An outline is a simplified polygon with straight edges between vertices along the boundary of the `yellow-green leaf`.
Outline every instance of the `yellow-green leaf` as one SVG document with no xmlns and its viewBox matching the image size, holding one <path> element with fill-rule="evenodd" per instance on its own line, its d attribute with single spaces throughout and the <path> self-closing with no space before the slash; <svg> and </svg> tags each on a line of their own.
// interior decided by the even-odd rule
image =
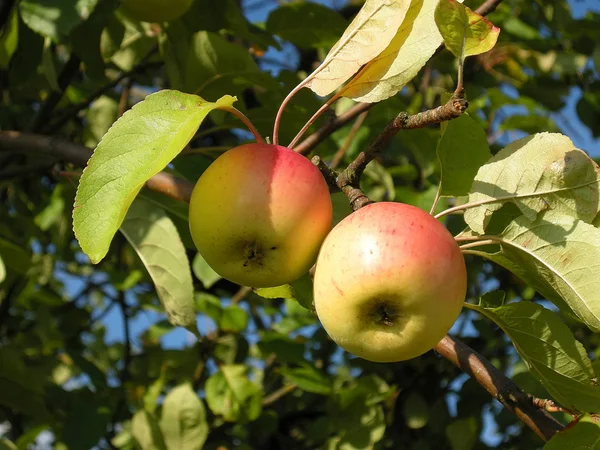
<svg viewBox="0 0 600 450">
<path fill-rule="evenodd" d="M 366 0 L 364 5 L 339 40 L 332 48 L 322 63 L 305 81 L 303 85 L 313 90 L 317 95 L 324 96 L 330 94 L 360 69 L 364 65 L 386 48 L 396 33 L 405 16 L 410 4 L 410 0 Z"/>
<path fill-rule="evenodd" d="M 214 103 L 208 102 L 197 96 L 170 90 L 165 90 L 150 95 L 127 112 L 112 126 L 97 146 L 80 180 L 73 212 L 74 231 L 82 249 L 90 258 L 93 263 L 99 262 L 107 253 L 111 240 L 121 224 L 131 203 L 147 180 L 160 171 L 187 145 L 208 113 L 212 110 L 231 106 L 236 99 L 226 95 Z"/>
<path fill-rule="evenodd" d="M 488 20 L 455 0 L 440 0 L 435 11 L 435 20 L 443 38 L 446 46 L 456 57 L 463 59 L 468 56 L 477 55 L 488 51 L 494 47 L 497 41 L 500 29 L 496 27 Z"/>
</svg>

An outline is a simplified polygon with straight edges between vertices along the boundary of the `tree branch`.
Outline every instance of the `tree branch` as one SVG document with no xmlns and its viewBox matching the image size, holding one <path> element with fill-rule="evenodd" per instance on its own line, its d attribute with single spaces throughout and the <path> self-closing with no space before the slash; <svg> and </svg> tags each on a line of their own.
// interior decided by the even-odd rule
<svg viewBox="0 0 600 450">
<path fill-rule="evenodd" d="M 49 136 L 11 131 L 0 132 L 0 152 L 11 152 L 24 153 L 31 152 L 53 156 L 59 160 L 79 166 L 84 168 L 92 154 L 92 150 L 84 146 L 70 142 L 65 137 Z M 146 182 L 146 187 L 180 201 L 189 202 L 194 184 L 165 172 L 160 172 Z"/>
<path fill-rule="evenodd" d="M 482 16 L 485 16 L 493 12 L 501 2 L 503 0 L 486 0 L 477 8 L 473 11 Z"/>
<path fill-rule="evenodd" d="M 554 434 L 563 429 L 563 426 L 544 410 L 539 408 L 534 404 L 533 397 L 525 393 L 515 384 L 480 354 L 462 342 L 447 334 L 434 348 L 435 351 L 474 379 L 505 407 L 516 415 L 526 425 L 545 441 L 549 440 Z"/>
</svg>

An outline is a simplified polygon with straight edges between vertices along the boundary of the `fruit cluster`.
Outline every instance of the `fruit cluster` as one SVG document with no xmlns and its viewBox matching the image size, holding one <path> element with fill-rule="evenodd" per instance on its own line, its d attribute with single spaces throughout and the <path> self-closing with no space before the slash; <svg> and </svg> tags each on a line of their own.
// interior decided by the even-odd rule
<svg viewBox="0 0 600 450">
<path fill-rule="evenodd" d="M 191 233 L 197 249 L 218 274 L 238 284 L 255 287 L 271 287 L 293 282 L 306 273 L 316 261 L 314 280 L 314 305 L 320 321 L 331 338 L 344 349 L 357 356 L 376 362 L 393 362 L 417 357 L 433 348 L 449 330 L 459 315 L 466 295 L 466 267 L 460 248 L 445 227 L 429 214 L 414 206 L 391 202 L 370 204 L 348 216 L 332 229 L 332 205 L 328 187 L 321 173 L 308 159 L 285 147 L 265 144 L 248 144 L 230 150 L 219 157 L 198 180 L 191 198 L 189 216 Z"/>
</svg>

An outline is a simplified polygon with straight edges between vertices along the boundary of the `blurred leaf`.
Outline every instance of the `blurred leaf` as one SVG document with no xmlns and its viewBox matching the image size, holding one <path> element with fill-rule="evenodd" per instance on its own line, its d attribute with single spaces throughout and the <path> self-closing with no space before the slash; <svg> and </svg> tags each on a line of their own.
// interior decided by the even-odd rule
<svg viewBox="0 0 600 450">
<path fill-rule="evenodd" d="M 163 438 L 159 425 L 155 417 L 147 411 L 142 409 L 136 412 L 132 419 L 131 426 L 131 433 L 141 448 L 143 450 L 167 450 Z"/>
<path fill-rule="evenodd" d="M 420 429 L 427 425 L 429 418 L 429 408 L 426 402 L 419 393 L 412 391 L 404 401 L 403 408 L 403 413 L 406 424 L 410 429 Z"/>
<path fill-rule="evenodd" d="M 69 450 L 88 450 L 94 447 L 101 438 L 105 435 L 107 427 L 110 422 L 112 413 L 108 407 L 100 405 L 94 401 L 88 401 L 92 398 L 87 395 L 75 402 L 75 405 L 70 408 L 64 422 L 63 439 Z"/>
<path fill-rule="evenodd" d="M 58 83 L 58 79 L 54 62 L 54 58 L 51 47 L 52 43 L 51 39 L 48 37 L 44 40 L 44 44 L 42 54 L 42 70 L 51 89 L 59 93 L 61 90 Z"/>
<path fill-rule="evenodd" d="M 322 96 L 329 95 L 363 66 L 385 49 L 393 38 L 405 17 L 410 4 L 410 0 L 403 0 L 391 2 L 383 0 L 367 0 L 341 37 L 329 52 L 321 64 L 305 81 L 305 86 L 313 90 L 317 95 Z"/>
<path fill-rule="evenodd" d="M 0 256 L 0 283 L 1 283 L 5 280 L 6 276 L 6 268 L 2 259 L 1 254 Z M 5 301 L 7 300 L 2 300 Z"/>
<path fill-rule="evenodd" d="M 17 8 L 14 8 L 4 27 L 0 32 L 0 69 L 7 69 L 11 59 L 18 46 L 19 35 L 18 30 L 18 17 Z"/>
<path fill-rule="evenodd" d="M 86 146 L 96 147 L 113 123 L 117 120 L 118 110 L 118 102 L 113 98 L 106 96 L 101 96 L 95 100 L 87 110 L 85 116 L 87 126 L 84 132 Z"/>
<path fill-rule="evenodd" d="M 452 450 L 471 450 L 475 445 L 477 438 L 477 423 L 475 418 L 471 417 L 457 420 L 448 425 L 446 429 L 446 435 L 451 444 Z"/>
<path fill-rule="evenodd" d="M 332 392 L 332 381 L 329 376 L 316 368 L 305 363 L 302 367 L 296 368 L 286 368 L 282 370 L 282 375 L 298 386 L 302 390 L 322 395 L 330 395 Z"/>
<path fill-rule="evenodd" d="M 239 332 L 243 331 L 246 327 L 248 323 L 248 315 L 246 311 L 240 307 L 236 305 L 230 305 L 222 310 L 218 323 L 219 328 L 224 331 L 229 332 Z"/>
<path fill-rule="evenodd" d="M 287 40 L 301 48 L 310 48 L 329 47 L 334 44 L 343 33 L 348 24 L 340 14 L 331 9 L 316 3 L 287 3 L 271 12 L 266 23 L 266 28 L 270 33 L 279 35 L 282 39 Z"/>
<path fill-rule="evenodd" d="M 586 415 L 579 419 L 576 424 L 565 429 L 556 434 L 544 445 L 543 450 L 596 450 L 600 449 L 600 425 L 597 418 Z"/>
<path fill-rule="evenodd" d="M 305 348 L 304 344 L 293 340 L 284 334 L 269 330 L 267 330 L 260 333 L 260 338 L 257 345 L 264 359 L 273 354 L 277 357 L 277 361 L 283 364 L 289 363 L 296 364 L 305 362 L 304 354 L 305 352 Z"/>
<path fill-rule="evenodd" d="M 258 295 L 264 298 L 271 299 L 283 298 L 284 299 L 294 299 L 305 308 L 312 311 L 314 311 L 312 291 L 312 280 L 309 274 L 307 273 L 293 283 L 270 288 L 254 288 L 253 291 Z"/>
<path fill-rule="evenodd" d="M 479 169 L 471 190 L 468 203 L 479 205 L 466 210 L 464 216 L 466 222 L 474 231 L 483 234 L 494 212 L 499 210 L 505 202 L 514 202 L 529 220 L 534 220 L 540 212 L 549 209 L 576 217 L 586 222 L 591 222 L 600 209 L 600 169 L 583 151 L 576 149 L 569 138 L 560 134 L 542 133 L 516 141 L 509 145 L 496 154 L 490 161 Z"/>
<path fill-rule="evenodd" d="M 499 130 L 521 130 L 527 133 L 535 133 L 548 131 L 551 132 L 556 132 L 560 131 L 554 120 L 547 116 L 543 116 L 534 114 L 529 114 L 525 115 L 512 115 L 506 118 L 499 126 Z"/>
<path fill-rule="evenodd" d="M 487 142 L 487 137 L 485 132 L 478 123 L 467 114 L 463 114 L 462 116 L 447 123 L 437 147 L 437 152 L 441 166 L 441 179 L 440 194 L 446 196 L 456 196 L 467 195 L 479 168 L 492 157 Z"/>
<path fill-rule="evenodd" d="M 206 412 L 203 403 L 193 390 L 190 384 L 186 383 L 172 389 L 166 396 L 163 404 L 160 424 L 166 445 L 169 450 L 199 450 L 203 448 L 204 443 L 208 437 L 209 427 L 206 418 Z"/>
<path fill-rule="evenodd" d="M 575 338 L 567 326 L 562 322 L 557 314 L 534 303 L 522 301 L 491 309 L 473 306 L 468 307 L 480 312 L 492 320 L 508 335 L 520 356 L 524 360 L 532 374 L 540 381 L 554 399 L 567 408 L 585 412 L 600 410 L 600 387 L 594 383 L 595 374 L 585 349 Z"/>
<path fill-rule="evenodd" d="M 588 91 L 583 93 L 576 106 L 577 113 L 580 119 L 590 130 L 594 138 L 600 137 L 600 127 L 597 126 L 600 120 L 600 90 Z M 599 67 L 598 71 L 600 71 Z"/>
<path fill-rule="evenodd" d="M 64 188 L 63 184 L 57 184 L 46 207 L 35 217 L 34 221 L 39 228 L 44 231 L 48 230 L 53 225 L 62 218 L 65 205 L 63 194 Z"/>
<path fill-rule="evenodd" d="M 548 299 L 563 309 L 567 306 L 594 331 L 600 330 L 600 279 L 589 277 L 589 273 L 600 264 L 600 230 L 591 225 L 550 209 L 532 222 L 522 215 L 510 223 L 503 233 L 492 239 L 501 246 L 501 251 L 493 253 L 472 249 L 468 251 L 497 263 L 511 271 L 529 284 Z M 464 237 L 470 233 L 462 233 Z"/>
<path fill-rule="evenodd" d="M 95 7 L 98 0 L 21 0 L 19 6 L 22 19 L 31 29 L 45 37 L 49 37 L 56 41 L 68 35 L 73 28 L 89 17 Z"/>
<path fill-rule="evenodd" d="M 435 20 L 439 30 L 444 40 L 445 46 L 458 58 L 463 59 L 466 57 L 484 53 L 492 49 L 495 45 L 499 35 L 500 29 L 494 26 L 491 22 L 455 0 L 440 0 L 435 12 Z"/>
<path fill-rule="evenodd" d="M 121 227 L 121 231 L 136 251 L 150 275 L 155 285 L 159 297 L 165 309 L 168 319 L 173 325 L 184 327 L 196 333 L 196 318 L 194 310 L 193 287 L 189 262 L 184 248 L 172 222 L 163 210 L 140 198 L 133 202 Z"/>
<path fill-rule="evenodd" d="M 148 387 L 143 397 L 144 409 L 151 414 L 155 414 L 156 410 L 158 406 L 157 402 L 161 394 L 166 381 L 167 369 L 166 365 L 162 365 L 159 377 Z"/>
<path fill-rule="evenodd" d="M 434 20 L 434 11 L 439 0 L 412 0 L 405 17 L 394 36 L 387 47 L 368 61 L 360 71 L 345 87 L 340 90 L 340 95 L 362 102 L 378 102 L 386 99 L 396 94 L 414 78 L 432 56 L 443 41 Z"/>
<path fill-rule="evenodd" d="M 219 371 L 209 377 L 205 385 L 206 399 L 209 406 L 213 413 L 222 416 L 224 420 L 231 422 L 237 422 L 242 423 L 252 421 L 259 417 L 262 409 L 262 392 L 260 388 L 249 380 L 246 375 L 247 369 L 245 365 L 221 365 Z"/>
<path fill-rule="evenodd" d="M 18 448 L 15 444 L 8 440 L 3 438 L 0 438 L 0 450 L 18 450 Z"/>
<path fill-rule="evenodd" d="M 192 265 L 192 269 L 195 275 L 202 283 L 205 288 L 208 289 L 215 283 L 221 279 L 222 277 L 211 268 L 199 252 L 195 257 Z"/>
<path fill-rule="evenodd" d="M 189 142 L 208 113 L 214 109 L 231 106 L 236 99 L 227 96 L 214 103 L 206 102 L 196 96 L 183 94 L 175 91 L 166 90 L 151 95 L 128 111 L 113 125 L 95 150 L 79 182 L 73 213 L 73 223 L 76 236 L 83 250 L 95 264 L 106 255 L 113 236 L 121 224 L 133 200 L 148 179 L 163 169 Z"/>
</svg>

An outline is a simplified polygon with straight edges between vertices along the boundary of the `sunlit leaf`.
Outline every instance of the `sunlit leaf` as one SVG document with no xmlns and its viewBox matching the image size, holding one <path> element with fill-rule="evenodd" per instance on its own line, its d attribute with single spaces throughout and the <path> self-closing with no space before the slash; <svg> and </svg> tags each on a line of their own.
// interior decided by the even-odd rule
<svg viewBox="0 0 600 450">
<path fill-rule="evenodd" d="M 338 41 L 329 52 L 320 66 L 308 77 L 308 81 L 305 85 L 321 96 L 327 95 L 333 91 L 388 46 L 403 20 L 410 4 L 410 0 L 366 0 L 364 5 Z"/>
<path fill-rule="evenodd" d="M 404 20 L 392 40 L 383 51 L 365 65 L 355 77 L 344 87 L 340 91 L 340 95 L 362 102 L 378 102 L 393 96 L 415 77 L 425 64 L 433 55 L 443 40 L 435 23 L 434 16 L 434 11 L 439 0 L 412 0 Z"/>
<path fill-rule="evenodd" d="M 282 374 L 301 389 L 305 391 L 323 395 L 330 395 L 333 389 L 332 385 L 332 381 L 326 374 L 314 367 L 309 365 L 303 365 L 302 367 L 283 369 Z"/>
<path fill-rule="evenodd" d="M 152 203 L 140 198 L 134 201 L 121 227 L 121 231 L 136 251 L 149 273 L 155 285 L 159 297 L 165 309 L 168 319 L 173 325 L 185 327 L 193 332 L 196 328 L 196 318 L 194 309 L 193 288 L 190 266 L 185 250 L 173 223 L 164 211 Z"/>
<path fill-rule="evenodd" d="M 543 450 L 600 450 L 600 425 L 598 418 L 586 415 L 578 419 L 576 424 L 565 429 L 556 434 L 544 445 Z"/>
<path fill-rule="evenodd" d="M 183 384 L 172 389 L 166 396 L 162 407 L 162 411 L 160 423 L 166 445 L 169 450 L 201 450 L 207 438 L 209 430 L 208 424 L 206 420 L 206 412 L 203 403 L 198 396 L 193 390 L 190 384 Z"/>
<path fill-rule="evenodd" d="M 405 420 L 407 426 L 412 429 L 420 429 L 427 425 L 429 418 L 429 408 L 424 398 L 417 392 L 413 390 L 404 401 L 403 409 L 403 413 Z"/>
<path fill-rule="evenodd" d="M 490 220 L 493 213 L 498 210 L 507 202 L 514 202 L 526 217 L 533 221 L 541 211 L 549 209 L 576 217 L 586 222 L 591 222 L 600 209 L 600 168 L 583 151 L 576 149 L 569 138 L 561 134 L 541 133 L 514 142 L 500 151 L 486 164 L 480 168 L 471 189 L 468 203 L 478 205 L 466 210 L 464 216 L 466 222 L 476 233 L 483 233 Z"/>
<path fill-rule="evenodd" d="M 99 0 L 22 0 L 19 4 L 21 16 L 24 22 L 33 30 L 45 37 L 50 37 L 55 40 L 68 35 L 73 28 L 89 17 Z"/>
<path fill-rule="evenodd" d="M 18 15 L 16 7 L 10 15 L 10 16 L 0 33 L 0 69 L 4 69 L 8 68 L 12 56 L 17 48 L 19 36 L 18 29 Z"/>
<path fill-rule="evenodd" d="M 596 376 L 584 347 L 574 337 L 569 328 L 565 325 L 557 314 L 532 302 L 521 301 L 494 308 L 477 307 L 473 305 L 468 306 L 491 318 L 510 338 L 517 351 L 537 380 L 541 382 L 551 396 L 563 406 L 571 409 L 587 412 L 600 411 L 600 388 L 593 380 Z"/>
<path fill-rule="evenodd" d="M 562 309 L 566 305 L 593 330 L 600 331 L 600 279 L 594 275 L 600 268 L 600 230 L 582 221 L 550 209 L 532 222 L 524 216 L 517 217 L 500 235 L 490 237 L 501 246 L 501 252 L 491 253 L 472 248 L 468 252 L 482 256 L 503 266 L 517 275 Z M 469 236 L 468 231 L 461 236 Z"/>
<path fill-rule="evenodd" d="M 213 413 L 222 416 L 224 420 L 232 422 L 246 422 L 255 420 L 260 415 L 262 408 L 262 392 L 260 388 L 249 380 L 247 376 L 247 367 L 243 365 L 221 365 L 220 370 L 213 375 L 207 380 L 205 385 L 206 399 L 209 406 Z"/>
<path fill-rule="evenodd" d="M 194 274 L 202 283 L 205 288 L 208 289 L 215 283 L 221 279 L 222 277 L 211 268 L 205 260 L 200 253 L 197 253 L 193 261 L 192 268 Z"/>
<path fill-rule="evenodd" d="M 214 103 L 207 102 L 197 96 L 184 94 L 176 91 L 165 90 L 148 96 L 121 117 L 101 140 L 82 175 L 77 192 L 73 213 L 74 230 L 81 247 L 94 263 L 99 262 L 106 254 L 113 236 L 121 224 L 133 200 L 148 179 L 163 169 L 189 142 L 208 113 L 217 108 L 231 106 L 236 99 L 227 95 Z"/>
<path fill-rule="evenodd" d="M 167 450 L 157 419 L 151 414 L 145 410 L 140 410 L 133 416 L 131 424 L 131 433 L 142 450 Z"/>
<path fill-rule="evenodd" d="M 495 45 L 499 35 L 500 29 L 496 27 L 488 20 L 455 0 L 440 0 L 435 12 L 435 20 L 447 48 L 458 58 L 464 59 L 466 57 L 484 53 L 492 49 Z"/>
</svg>

